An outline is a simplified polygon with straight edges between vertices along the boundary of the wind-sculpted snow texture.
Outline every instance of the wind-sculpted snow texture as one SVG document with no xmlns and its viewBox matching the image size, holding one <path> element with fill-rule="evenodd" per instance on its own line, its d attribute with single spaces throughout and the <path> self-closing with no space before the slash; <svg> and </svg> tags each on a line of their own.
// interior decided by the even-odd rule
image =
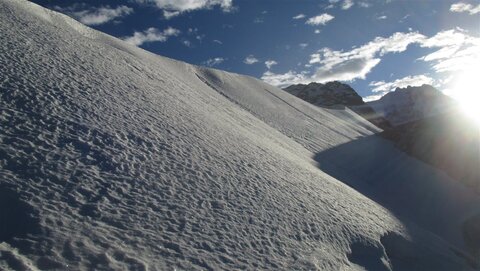
<svg viewBox="0 0 480 271">
<path fill-rule="evenodd" d="M 371 136 L 377 129 L 348 110 L 323 110 L 310 105 L 280 90 L 252 78 L 197 67 L 151 54 L 114 38 L 92 30 L 65 16 L 24 1 L 1 0 L 0 8 L 0 269 L 23 270 L 214 270 L 222 269 L 327 270 L 391 270 L 412 260 L 418 270 L 429 268 L 450 270 L 468 267 L 460 246 L 455 254 L 448 243 L 416 226 L 406 226 L 386 209 L 319 169 L 313 159 L 314 153 L 344 145 L 356 139 Z"/>
</svg>

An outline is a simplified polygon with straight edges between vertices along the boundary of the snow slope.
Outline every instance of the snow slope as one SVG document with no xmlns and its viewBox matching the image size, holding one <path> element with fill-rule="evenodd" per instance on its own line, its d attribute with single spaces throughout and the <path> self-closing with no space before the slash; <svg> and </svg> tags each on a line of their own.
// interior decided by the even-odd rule
<svg viewBox="0 0 480 271">
<path fill-rule="evenodd" d="M 440 270 L 469 269 L 464 245 L 457 231 L 464 219 L 477 212 L 478 198 L 459 186 L 452 187 L 456 195 L 444 194 L 422 201 L 421 197 L 412 197 L 421 208 L 414 215 L 430 215 L 435 219 L 444 218 L 445 229 L 439 230 L 413 217 L 403 219 L 340 181 L 355 187 L 354 178 L 363 183 L 368 175 L 369 160 L 351 161 L 365 152 L 361 147 L 349 148 L 350 144 L 368 139 L 367 151 L 377 146 L 387 156 L 397 155 L 395 162 L 416 170 L 391 184 L 396 185 L 402 180 L 408 184 L 420 178 L 429 179 L 424 190 L 438 183 L 451 184 L 450 180 L 433 169 L 385 147 L 389 144 L 373 135 L 378 129 L 349 110 L 328 110 L 318 108 L 253 78 L 195 66 L 154 55 L 109 36 L 90 29 L 65 16 L 22 0 L 0 0 L 0 269 L 25 270 L 213 270 L 221 269 L 336 270 Z M 457 197 L 464 198 L 455 207 L 443 213 L 441 207 Z M 376 190 L 356 188 L 376 200 Z M 378 165 L 375 177 L 389 171 Z"/>
</svg>

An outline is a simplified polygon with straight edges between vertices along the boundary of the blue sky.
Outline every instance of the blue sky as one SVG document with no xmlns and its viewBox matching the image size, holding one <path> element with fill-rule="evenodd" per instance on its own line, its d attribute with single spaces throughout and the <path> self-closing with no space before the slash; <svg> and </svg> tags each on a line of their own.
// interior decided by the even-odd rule
<svg viewBox="0 0 480 271">
<path fill-rule="evenodd" d="M 86 1 L 50 0 L 35 0 L 34 2 L 69 15 L 89 26 L 122 39 L 157 54 L 192 63 L 253 76 L 281 87 L 296 83 L 323 82 L 338 80 L 349 84 L 366 99 L 375 99 L 397 87 L 430 83 L 451 96 L 462 96 L 459 81 L 473 81 L 475 71 L 480 70 L 480 0 L 453 1 L 439 0 L 424 1 L 376 0 L 331 0 L 319 1 L 295 0 L 135 0 L 118 1 L 106 0 Z"/>
</svg>

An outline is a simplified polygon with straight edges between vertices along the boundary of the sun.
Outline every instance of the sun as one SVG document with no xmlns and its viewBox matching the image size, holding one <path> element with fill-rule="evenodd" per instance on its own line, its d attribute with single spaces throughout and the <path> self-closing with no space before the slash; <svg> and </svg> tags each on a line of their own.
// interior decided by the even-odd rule
<svg viewBox="0 0 480 271">
<path fill-rule="evenodd" d="M 469 69 L 457 75 L 451 91 L 450 96 L 458 101 L 461 107 L 462 111 L 478 125 L 480 126 L 480 91 L 479 76 L 478 71 L 480 71 L 480 67 L 476 67 L 476 69 Z"/>
</svg>

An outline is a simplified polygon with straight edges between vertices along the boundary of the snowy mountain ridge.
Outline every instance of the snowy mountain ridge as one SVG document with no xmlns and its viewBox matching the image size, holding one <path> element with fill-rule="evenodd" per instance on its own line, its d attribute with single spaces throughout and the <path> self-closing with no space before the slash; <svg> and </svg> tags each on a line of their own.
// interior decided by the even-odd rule
<svg viewBox="0 0 480 271">
<path fill-rule="evenodd" d="M 455 106 L 455 101 L 451 98 L 445 95 L 431 85 L 423 85 L 414 87 L 410 86 L 403 88 L 398 88 L 393 91 L 388 93 L 378 100 L 373 101 L 366 103 L 369 105 L 378 113 L 395 125 L 398 125 L 413 121 L 417 121 L 426 118 L 448 111 Z"/>
<path fill-rule="evenodd" d="M 197 270 L 265 269 L 290 270 L 473 270 L 478 243 L 466 243 L 464 238 L 477 234 L 473 217 L 480 213 L 478 196 L 434 169 L 399 152 L 387 141 L 375 136 L 380 130 L 350 110 L 321 109 L 254 78 L 191 65 L 152 54 L 82 25 L 71 18 L 22 0 L 0 0 L 0 202 L 0 270 L 164 270 L 168 269 Z"/>
</svg>

